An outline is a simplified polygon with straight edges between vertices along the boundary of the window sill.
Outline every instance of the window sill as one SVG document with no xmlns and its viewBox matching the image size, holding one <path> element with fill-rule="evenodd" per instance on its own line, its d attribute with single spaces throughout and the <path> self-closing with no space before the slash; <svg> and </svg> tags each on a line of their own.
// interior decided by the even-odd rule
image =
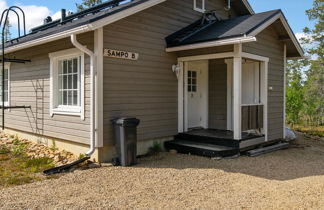
<svg viewBox="0 0 324 210">
<path fill-rule="evenodd" d="M 198 8 L 194 8 L 194 11 L 202 13 L 205 13 L 207 11 L 204 9 Z"/>
<path fill-rule="evenodd" d="M 52 110 L 52 114 L 55 115 L 53 114 L 64 115 L 80 116 L 81 116 L 81 108 L 79 107 L 77 108 L 56 108 Z"/>
</svg>

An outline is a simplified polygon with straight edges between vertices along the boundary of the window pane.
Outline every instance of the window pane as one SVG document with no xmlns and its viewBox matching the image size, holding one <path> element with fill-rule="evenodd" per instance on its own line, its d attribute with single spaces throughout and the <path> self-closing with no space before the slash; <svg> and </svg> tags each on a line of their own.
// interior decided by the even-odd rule
<svg viewBox="0 0 324 210">
<path fill-rule="evenodd" d="M 75 74 L 73 76 L 73 89 L 78 89 L 78 76 L 79 75 Z"/>
<path fill-rule="evenodd" d="M 78 57 L 76 58 L 62 60 L 60 61 L 61 65 L 61 71 L 59 66 L 58 82 L 57 80 L 58 89 L 57 94 L 58 92 L 58 105 L 71 106 L 78 106 L 79 104 L 79 95 L 78 95 L 80 90 L 79 79 L 79 59 Z"/>
<path fill-rule="evenodd" d="M 66 74 L 67 72 L 67 60 L 64 60 L 63 63 L 63 74 Z"/>
<path fill-rule="evenodd" d="M 195 71 L 192 72 L 192 77 L 196 77 L 197 76 L 197 72 Z"/>
<path fill-rule="evenodd" d="M 194 85 L 198 84 L 197 83 L 196 79 L 192 79 L 192 84 Z"/>
<path fill-rule="evenodd" d="M 67 89 L 67 75 L 63 75 L 63 89 Z"/>
<path fill-rule="evenodd" d="M 188 71 L 188 77 L 191 77 L 191 71 Z"/>
<path fill-rule="evenodd" d="M 72 73 L 72 60 L 68 60 L 68 73 Z"/>
<path fill-rule="evenodd" d="M 191 85 L 188 85 L 188 92 L 191 92 Z"/>
<path fill-rule="evenodd" d="M 67 91 L 63 91 L 63 101 L 62 105 L 67 105 Z"/>
<path fill-rule="evenodd" d="M 68 105 L 73 105 L 73 100 L 72 102 L 73 98 L 72 91 L 68 91 Z"/>
<path fill-rule="evenodd" d="M 72 89 L 72 75 L 70 75 L 72 74 L 68 75 L 68 89 Z"/>
<path fill-rule="evenodd" d="M 76 58 L 74 59 L 73 60 L 73 72 L 76 73 L 78 72 L 78 59 Z"/>
<path fill-rule="evenodd" d="M 76 106 L 78 105 L 78 91 L 73 91 L 73 105 Z"/>
<path fill-rule="evenodd" d="M 4 82 L 5 86 L 4 87 L 5 91 L 8 91 L 8 80 L 5 80 L 5 84 Z"/>
<path fill-rule="evenodd" d="M 192 86 L 192 92 L 196 92 L 197 88 L 196 86 Z"/>
</svg>

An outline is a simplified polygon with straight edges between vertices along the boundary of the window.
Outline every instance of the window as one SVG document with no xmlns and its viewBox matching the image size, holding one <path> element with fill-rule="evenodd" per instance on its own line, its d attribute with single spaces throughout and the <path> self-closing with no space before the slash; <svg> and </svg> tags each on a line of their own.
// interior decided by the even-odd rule
<svg viewBox="0 0 324 210">
<path fill-rule="evenodd" d="M 242 103 L 245 104 L 259 104 L 260 102 L 260 79 L 259 62 L 248 61 L 242 64 Z"/>
<path fill-rule="evenodd" d="M 10 67 L 9 69 L 9 64 L 6 64 L 5 66 L 4 73 L 5 77 L 4 75 L 4 88 L 5 106 L 9 106 L 9 81 L 10 81 L 9 77 Z M 3 89 L 2 84 L 2 66 L 0 69 L 0 106 L 2 106 L 2 87 Z"/>
<path fill-rule="evenodd" d="M 197 72 L 195 71 L 188 71 L 188 92 L 197 92 Z"/>
<path fill-rule="evenodd" d="M 67 50 L 53 53 L 50 54 L 51 66 L 51 116 L 56 114 L 80 115 L 83 120 L 84 118 L 84 54 L 76 49 Z"/>
<path fill-rule="evenodd" d="M 200 12 L 204 13 L 205 11 L 205 0 L 194 0 L 193 5 L 194 3 L 194 10 Z"/>
</svg>

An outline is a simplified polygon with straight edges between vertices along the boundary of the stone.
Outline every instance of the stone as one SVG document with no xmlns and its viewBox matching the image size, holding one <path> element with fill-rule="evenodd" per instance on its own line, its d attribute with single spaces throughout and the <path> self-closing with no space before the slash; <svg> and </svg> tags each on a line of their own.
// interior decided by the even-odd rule
<svg viewBox="0 0 324 210">
<path fill-rule="evenodd" d="M 177 150 L 173 150 L 173 149 L 169 151 L 171 154 L 177 154 Z"/>
</svg>

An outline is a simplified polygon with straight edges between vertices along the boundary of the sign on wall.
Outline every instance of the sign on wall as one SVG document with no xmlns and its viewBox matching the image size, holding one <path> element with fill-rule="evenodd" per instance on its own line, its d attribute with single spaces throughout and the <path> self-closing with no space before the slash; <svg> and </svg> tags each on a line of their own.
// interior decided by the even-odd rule
<svg viewBox="0 0 324 210">
<path fill-rule="evenodd" d="M 110 49 L 104 49 L 104 56 L 112 58 L 122 59 L 131 60 L 138 60 L 139 56 L 139 54 L 138 53 L 123 51 L 116 50 Z"/>
</svg>

